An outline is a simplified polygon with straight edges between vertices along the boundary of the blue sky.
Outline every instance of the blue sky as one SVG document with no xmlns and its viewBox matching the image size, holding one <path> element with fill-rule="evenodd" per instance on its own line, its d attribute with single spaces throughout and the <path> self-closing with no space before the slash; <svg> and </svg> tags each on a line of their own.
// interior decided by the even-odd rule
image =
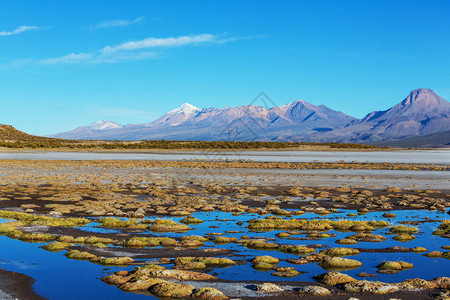
<svg viewBox="0 0 450 300">
<path fill-rule="evenodd" d="M 411 90 L 421 87 L 431 88 L 445 99 L 450 98 L 450 1 L 382 1 L 250 1 L 114 1 L 4 0 L 0 12 L 0 123 L 12 125 L 29 133 L 42 135 L 65 131 L 106 118 L 123 124 L 148 122 L 187 102 L 199 107 L 219 107 L 249 104 L 259 92 L 265 91 L 278 106 L 300 98 L 313 104 L 323 104 L 357 117 L 362 117 L 370 111 L 387 109 L 403 99 Z"/>
</svg>

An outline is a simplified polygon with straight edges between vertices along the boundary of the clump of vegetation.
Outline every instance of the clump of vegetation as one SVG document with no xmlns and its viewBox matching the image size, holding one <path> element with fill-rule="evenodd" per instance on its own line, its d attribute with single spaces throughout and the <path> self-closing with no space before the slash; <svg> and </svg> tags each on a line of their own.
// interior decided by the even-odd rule
<svg viewBox="0 0 450 300">
<path fill-rule="evenodd" d="M 386 240 L 386 237 L 382 236 L 383 235 L 378 235 L 366 233 L 358 233 L 347 237 L 347 239 L 353 239 L 359 242 L 382 242 Z"/>
<path fill-rule="evenodd" d="M 229 266 L 234 265 L 237 263 L 236 262 L 232 260 L 227 258 L 207 257 L 178 257 L 172 261 L 176 267 L 182 267 L 188 269 L 200 269 L 204 268 L 208 266 L 216 266 L 214 267 L 223 266 Z"/>
<path fill-rule="evenodd" d="M 433 232 L 434 235 L 442 236 L 446 236 L 450 235 L 450 220 L 445 220 L 439 225 L 438 229 Z"/>
<path fill-rule="evenodd" d="M 203 223 L 203 221 L 197 218 L 195 218 L 191 216 L 188 217 L 181 220 L 180 219 L 180 223 L 187 224 L 199 224 Z"/>
<path fill-rule="evenodd" d="M 292 235 L 286 232 L 281 232 L 279 233 L 278 233 L 275 235 L 279 238 L 286 238 L 291 236 Z"/>
<path fill-rule="evenodd" d="M 347 238 L 343 238 L 345 239 L 340 239 L 335 242 L 339 244 L 348 245 L 356 244 L 358 243 L 355 239 Z"/>
<path fill-rule="evenodd" d="M 419 253 L 428 251 L 426 248 L 422 247 L 415 247 L 410 249 L 411 252 L 415 252 Z"/>
<path fill-rule="evenodd" d="M 191 295 L 194 289 L 195 289 L 193 286 L 189 285 L 173 283 L 165 281 L 165 282 L 154 285 L 150 287 L 150 291 L 154 294 L 159 297 L 166 298 L 185 298 Z"/>
<path fill-rule="evenodd" d="M 104 265 L 126 265 L 130 264 L 134 262 L 134 259 L 133 259 L 129 257 L 113 257 L 111 258 L 101 258 L 97 261 L 101 264 Z"/>
<path fill-rule="evenodd" d="M 222 244 L 237 243 L 239 241 L 238 238 L 232 237 L 216 236 L 213 241 L 216 244 Z"/>
<path fill-rule="evenodd" d="M 363 264 L 357 260 L 338 257 L 326 257 L 320 264 L 323 268 L 331 270 L 341 270 L 352 269 L 360 267 Z"/>
<path fill-rule="evenodd" d="M 263 240 L 242 240 L 241 242 L 244 247 L 255 249 L 275 249 L 279 247 L 279 245 L 275 243 L 266 242 Z"/>
<path fill-rule="evenodd" d="M 195 289 L 192 293 L 191 297 L 195 299 L 207 299 L 222 300 L 226 300 L 229 298 L 226 296 L 220 291 L 214 288 L 210 287 L 202 287 L 204 288 Z"/>
<path fill-rule="evenodd" d="M 301 254 L 314 253 L 316 249 L 312 248 L 298 245 L 283 245 L 277 248 L 278 251 L 286 253 L 297 254 L 297 255 Z"/>
<path fill-rule="evenodd" d="M 409 269 L 414 267 L 413 264 L 407 262 L 399 261 L 386 261 L 377 266 L 379 270 L 400 270 Z"/>
<path fill-rule="evenodd" d="M 176 222 L 168 219 L 157 219 L 152 222 L 148 229 L 151 231 L 158 232 L 185 232 L 191 229 L 190 227 Z"/>
<path fill-rule="evenodd" d="M 42 245 L 42 249 L 55 252 L 61 251 L 71 246 L 73 244 L 61 242 L 55 241 L 56 242 L 49 243 L 43 246 Z"/>
<path fill-rule="evenodd" d="M 444 253 L 440 251 L 432 251 L 430 252 L 425 254 L 426 257 L 437 258 L 443 257 Z"/>
<path fill-rule="evenodd" d="M 54 218 L 46 216 L 40 216 L 26 213 L 22 212 L 10 211 L 0 210 L 0 218 L 13 219 L 21 222 L 25 224 L 34 225 L 45 225 L 50 226 L 69 227 L 82 226 L 91 222 L 87 219 L 83 218 Z"/>
<path fill-rule="evenodd" d="M 382 216 L 386 218 L 393 218 L 397 217 L 397 215 L 393 213 L 384 213 Z"/>
<path fill-rule="evenodd" d="M 415 238 L 414 236 L 409 234 L 403 233 L 404 234 L 399 234 L 393 237 L 394 240 L 400 241 L 404 242 L 414 240 Z"/>
<path fill-rule="evenodd" d="M 316 276 L 315 278 L 319 280 L 321 282 L 328 285 L 334 285 L 343 284 L 356 281 L 357 280 L 350 276 L 349 275 L 337 272 L 329 272 Z"/>
<path fill-rule="evenodd" d="M 248 221 L 248 228 L 254 230 L 308 230 L 327 231 L 332 229 L 344 231 L 348 230 L 352 231 L 352 226 L 355 231 L 375 230 L 375 227 L 383 228 L 384 227 L 389 226 L 389 223 L 382 221 L 357 221 L 341 220 L 339 221 L 323 220 L 288 219 L 275 218 L 260 219 L 255 219 Z"/>
<path fill-rule="evenodd" d="M 417 232 L 418 230 L 418 228 L 416 227 L 401 225 L 397 225 L 390 228 L 390 231 L 393 233 L 399 234 L 400 233 L 413 234 Z"/>
<path fill-rule="evenodd" d="M 122 244 L 125 247 L 137 247 L 135 248 L 144 247 L 168 246 L 176 246 L 178 245 L 178 241 L 174 239 L 166 237 L 144 237 L 138 236 L 140 237 L 133 237 L 129 239 L 123 241 Z"/>
<path fill-rule="evenodd" d="M 271 256 L 256 256 L 252 261 L 253 267 L 257 269 L 272 269 L 272 267 L 278 264 L 280 260 Z"/>
<path fill-rule="evenodd" d="M 144 229 L 148 227 L 148 225 L 139 223 L 139 221 L 135 219 L 122 220 L 120 219 L 109 217 L 104 218 L 98 219 L 99 227 L 110 228 L 119 228 L 140 229 Z"/>
<path fill-rule="evenodd" d="M 298 271 L 293 267 L 274 267 L 275 271 L 276 272 L 271 273 L 272 276 L 283 277 L 293 277 L 297 276 L 301 274 L 302 273 Z"/>
<path fill-rule="evenodd" d="M 347 256 L 356 255 L 360 253 L 360 251 L 356 249 L 350 248 L 328 248 L 330 249 L 323 250 L 318 253 L 329 256 Z"/>
<path fill-rule="evenodd" d="M 72 259 L 84 260 L 88 260 L 93 261 L 95 262 L 99 260 L 100 258 L 95 255 L 85 251 L 73 250 L 69 250 L 69 251 L 65 253 L 65 256 Z"/>
</svg>

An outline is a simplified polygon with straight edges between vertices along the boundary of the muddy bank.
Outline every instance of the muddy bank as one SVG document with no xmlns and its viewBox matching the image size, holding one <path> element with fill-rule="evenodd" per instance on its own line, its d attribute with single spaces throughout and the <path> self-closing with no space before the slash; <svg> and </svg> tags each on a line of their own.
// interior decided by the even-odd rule
<svg viewBox="0 0 450 300">
<path fill-rule="evenodd" d="M 32 287 L 34 279 L 26 275 L 14 272 L 7 271 L 0 268 L 0 298 L 7 300 L 11 299 L 30 300 L 43 300 L 47 299 L 36 294 Z"/>
</svg>

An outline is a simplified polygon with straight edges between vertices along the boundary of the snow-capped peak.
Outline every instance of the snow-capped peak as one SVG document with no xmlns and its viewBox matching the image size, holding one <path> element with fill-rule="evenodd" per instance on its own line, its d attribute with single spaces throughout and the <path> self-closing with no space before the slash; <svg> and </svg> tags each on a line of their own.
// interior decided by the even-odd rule
<svg viewBox="0 0 450 300">
<path fill-rule="evenodd" d="M 95 130 L 106 130 L 118 128 L 124 127 L 123 126 L 117 123 L 107 120 L 100 120 L 88 126 L 90 129 Z"/>
<path fill-rule="evenodd" d="M 175 109 L 168 112 L 168 114 L 172 114 L 173 115 L 183 113 L 186 115 L 189 115 L 196 112 L 201 111 L 201 109 L 194 106 L 188 103 L 184 103 L 179 107 Z"/>
</svg>

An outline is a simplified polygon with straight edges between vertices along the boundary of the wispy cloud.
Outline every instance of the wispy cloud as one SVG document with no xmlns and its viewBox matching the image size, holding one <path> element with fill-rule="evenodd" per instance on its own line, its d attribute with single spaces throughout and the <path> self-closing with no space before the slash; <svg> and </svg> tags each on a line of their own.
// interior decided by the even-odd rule
<svg viewBox="0 0 450 300">
<path fill-rule="evenodd" d="M 106 46 L 94 52 L 86 53 L 72 53 L 59 57 L 38 60 L 37 63 L 42 64 L 64 64 L 87 63 L 114 63 L 133 60 L 138 60 L 153 59 L 157 57 L 159 53 L 155 51 L 155 49 L 180 47 L 189 46 L 196 46 L 202 44 L 214 44 L 225 43 L 218 36 L 211 34 L 201 34 L 197 35 L 193 35 L 176 37 L 162 38 L 156 38 L 152 37 L 141 40 L 133 41 L 128 42 L 113 46 Z M 148 50 L 152 48 L 152 52 Z"/>
<path fill-rule="evenodd" d="M 91 60 L 93 56 L 91 53 L 80 53 L 78 54 L 72 53 L 69 54 L 64 56 L 40 60 L 37 62 L 44 64 L 69 64 L 74 63 L 85 62 Z"/>
<path fill-rule="evenodd" d="M 27 31 L 36 30 L 40 29 L 40 27 L 36 26 L 20 26 L 15 29 L 11 31 L 2 31 L 0 32 L 0 36 L 7 36 L 16 35 Z"/>
<path fill-rule="evenodd" d="M 161 38 L 156 38 L 152 37 L 145 39 L 137 41 L 132 41 L 128 42 L 115 46 L 107 46 L 100 50 L 103 53 L 113 53 L 119 51 L 126 51 L 144 49 L 148 48 L 163 47 L 178 47 L 190 45 L 196 45 L 202 43 L 212 42 L 217 40 L 217 36 L 210 34 L 202 34 L 198 35 L 194 35 L 177 37 Z"/>
<path fill-rule="evenodd" d="M 100 23 L 95 26 L 96 29 L 110 28 L 117 27 L 124 27 L 129 26 L 134 24 L 143 23 L 145 19 L 144 15 L 131 20 L 121 19 L 111 20 L 107 20 Z"/>
</svg>

